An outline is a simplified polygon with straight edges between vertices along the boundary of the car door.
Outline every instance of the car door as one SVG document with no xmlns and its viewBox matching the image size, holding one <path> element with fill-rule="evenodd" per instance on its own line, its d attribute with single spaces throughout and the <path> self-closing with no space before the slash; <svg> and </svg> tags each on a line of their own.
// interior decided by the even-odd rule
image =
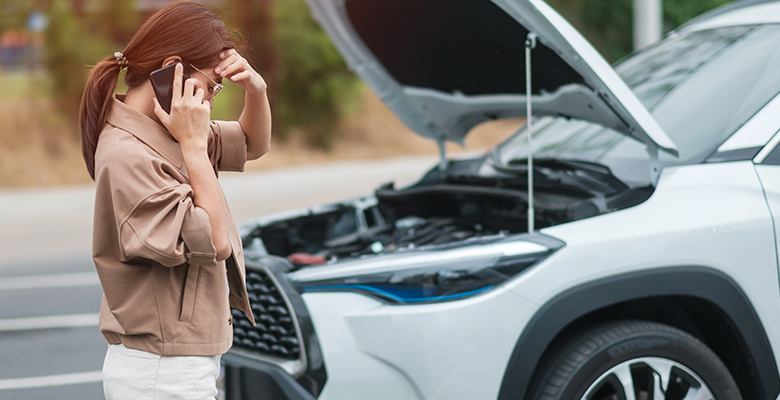
<svg viewBox="0 0 780 400">
<path fill-rule="evenodd" d="M 761 147 L 761 149 L 753 159 L 755 169 L 761 183 L 769 210 L 772 216 L 775 235 L 775 244 L 776 250 L 780 255 L 780 145 L 780 118 L 777 117 L 780 112 L 780 95 L 778 95 L 760 111 L 737 133 L 721 147 L 728 147 L 729 143 L 740 143 L 736 146 L 745 149 L 755 149 L 760 142 L 768 139 L 767 144 Z M 734 153 L 739 150 L 729 150 Z M 720 153 L 726 154 L 728 150 Z"/>
<path fill-rule="evenodd" d="M 766 201 L 773 219 L 776 247 L 780 252 L 780 146 L 777 145 L 780 141 L 780 127 L 774 127 L 780 122 L 780 118 L 775 118 L 772 124 L 765 128 L 774 130 L 775 134 L 769 142 L 758 154 L 754 159 L 756 172 L 763 188 Z"/>
</svg>

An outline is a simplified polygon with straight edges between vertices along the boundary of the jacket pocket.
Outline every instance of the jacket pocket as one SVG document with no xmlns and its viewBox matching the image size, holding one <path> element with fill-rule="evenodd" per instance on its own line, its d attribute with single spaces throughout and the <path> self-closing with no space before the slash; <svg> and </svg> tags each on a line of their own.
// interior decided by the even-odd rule
<svg viewBox="0 0 780 400">
<path fill-rule="evenodd" d="M 182 295 L 181 311 L 180 312 L 179 320 L 185 322 L 191 321 L 194 312 L 195 300 L 199 280 L 201 265 L 189 265 Z"/>
</svg>

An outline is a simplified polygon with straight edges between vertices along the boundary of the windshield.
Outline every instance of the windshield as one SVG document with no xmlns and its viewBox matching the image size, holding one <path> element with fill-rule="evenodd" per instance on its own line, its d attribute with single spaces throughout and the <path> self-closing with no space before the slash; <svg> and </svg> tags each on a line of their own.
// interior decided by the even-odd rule
<svg viewBox="0 0 780 400">
<path fill-rule="evenodd" d="M 642 52 L 630 56 L 614 66 L 616 71 L 650 112 L 678 148 L 680 156 L 675 158 L 663 152 L 659 155 L 661 166 L 700 163 L 780 91 L 780 25 L 764 25 L 720 28 L 678 35 Z M 535 118 L 533 141 L 533 157 L 587 160 L 608 166 L 617 177 L 630 185 L 646 185 L 649 181 L 649 159 L 644 144 L 617 132 L 593 123 L 556 117 Z M 514 159 L 528 158 L 527 132 L 524 128 L 497 148 L 499 161 L 505 164 Z"/>
</svg>

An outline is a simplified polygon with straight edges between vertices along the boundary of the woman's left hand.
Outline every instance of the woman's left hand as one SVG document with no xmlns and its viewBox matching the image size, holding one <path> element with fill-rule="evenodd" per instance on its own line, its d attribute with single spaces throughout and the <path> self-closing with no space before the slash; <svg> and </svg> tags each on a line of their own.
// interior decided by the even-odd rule
<svg viewBox="0 0 780 400">
<path fill-rule="evenodd" d="M 228 49 L 221 52 L 219 56 L 221 60 L 219 64 L 215 67 L 214 72 L 226 78 L 242 87 L 249 93 L 265 93 L 267 87 L 266 83 L 259 73 L 252 68 L 246 59 L 241 56 L 235 49 Z"/>
</svg>

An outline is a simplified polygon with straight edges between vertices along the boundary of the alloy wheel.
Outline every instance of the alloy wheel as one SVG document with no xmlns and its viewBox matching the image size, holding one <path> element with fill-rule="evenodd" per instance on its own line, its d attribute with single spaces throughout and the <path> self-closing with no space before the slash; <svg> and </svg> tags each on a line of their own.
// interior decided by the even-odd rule
<svg viewBox="0 0 780 400">
<path fill-rule="evenodd" d="M 713 400 L 714 396 L 703 380 L 692 371 L 680 363 L 665 358 L 653 357 L 643 357 L 625 361 L 611 368 L 599 376 L 586 391 L 580 400 Z"/>
</svg>

